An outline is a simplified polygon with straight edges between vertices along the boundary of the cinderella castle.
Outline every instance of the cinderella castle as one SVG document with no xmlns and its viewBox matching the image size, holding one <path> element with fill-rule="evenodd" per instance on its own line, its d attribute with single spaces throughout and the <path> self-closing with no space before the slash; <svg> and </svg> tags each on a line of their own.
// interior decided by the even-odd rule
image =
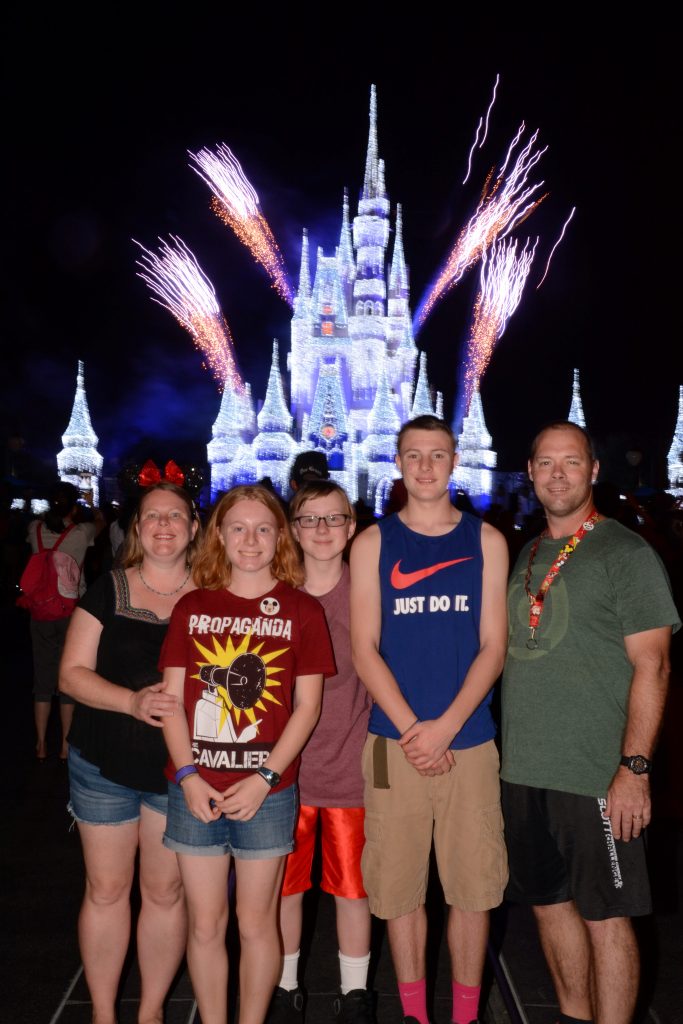
<svg viewBox="0 0 683 1024">
<path fill-rule="evenodd" d="M 385 184 L 384 164 L 378 153 L 376 91 L 371 91 L 369 137 L 362 190 L 357 213 L 351 221 L 348 194 L 344 196 L 339 241 L 333 256 L 310 252 L 307 231 L 303 232 L 300 267 L 291 325 L 291 346 L 286 358 L 291 400 L 286 401 L 278 343 L 273 344 L 272 362 L 265 398 L 257 414 L 248 383 L 242 396 L 226 388 L 208 449 L 212 496 L 234 484 L 269 477 L 282 496 L 288 495 L 290 467 L 298 452 L 315 449 L 326 454 L 331 476 L 346 489 L 352 500 L 363 498 L 380 513 L 397 475 L 394 465 L 396 432 L 406 420 L 425 413 L 443 415 L 443 396 L 429 387 L 425 354 L 418 354 L 412 328 L 409 277 L 403 246 L 401 205 L 396 206 L 392 240 L 392 211 Z M 496 464 L 477 392 L 472 402 L 461 440 L 462 473 L 475 468 L 490 471 Z"/>
<path fill-rule="evenodd" d="M 303 232 L 298 284 L 293 304 L 290 350 L 285 354 L 290 396 L 287 402 L 278 342 L 274 342 L 267 389 L 260 409 L 255 405 L 249 382 L 239 394 L 226 383 L 207 449 L 212 499 L 235 484 L 269 479 L 284 498 L 288 496 L 291 465 L 299 452 L 314 449 L 325 453 L 332 478 L 344 487 L 353 502 L 360 498 L 381 514 L 398 473 L 394 465 L 396 433 L 404 422 L 421 414 L 443 415 L 443 395 L 429 386 L 426 355 L 418 352 L 412 328 L 409 276 L 404 254 L 401 204 L 395 207 L 392 241 L 392 212 L 385 184 L 384 164 L 378 153 L 376 90 L 371 90 L 369 135 L 363 184 L 356 214 L 351 221 L 348 193 L 344 195 L 339 241 L 333 256 L 310 252 L 307 231 Z M 483 506 L 510 475 L 496 473 L 496 459 L 477 387 L 474 392 L 458 438 L 459 464 L 452 478 L 453 488 L 465 490 L 476 505 Z M 59 476 L 77 484 L 88 499 L 97 502 L 102 465 L 85 395 L 83 365 L 79 363 L 75 401 L 58 460 Z M 671 493 L 683 494 L 683 391 L 681 387 L 678 420 L 668 460 Z M 575 369 L 568 419 L 585 427 L 578 373 Z"/>
</svg>

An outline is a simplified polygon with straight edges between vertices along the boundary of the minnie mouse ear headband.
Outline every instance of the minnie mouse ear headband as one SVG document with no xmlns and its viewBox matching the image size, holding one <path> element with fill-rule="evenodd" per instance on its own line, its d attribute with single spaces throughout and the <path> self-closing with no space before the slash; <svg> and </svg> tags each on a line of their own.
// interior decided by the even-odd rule
<svg viewBox="0 0 683 1024">
<path fill-rule="evenodd" d="M 192 464 L 185 464 L 182 468 L 173 459 L 167 462 L 162 473 L 152 459 L 148 459 L 141 467 L 139 463 L 129 463 L 122 468 L 117 477 L 119 485 L 124 493 L 135 500 L 140 496 L 140 488 L 148 488 L 163 483 L 169 482 L 184 489 L 193 500 L 197 500 L 204 484 L 204 475 L 202 469 Z"/>
<path fill-rule="evenodd" d="M 138 475 L 138 484 L 143 487 L 149 487 L 161 483 L 172 483 L 180 487 L 184 487 L 185 483 L 185 475 L 179 466 L 172 460 L 167 461 L 164 471 L 163 477 L 153 460 L 148 459 L 142 467 Z"/>
</svg>

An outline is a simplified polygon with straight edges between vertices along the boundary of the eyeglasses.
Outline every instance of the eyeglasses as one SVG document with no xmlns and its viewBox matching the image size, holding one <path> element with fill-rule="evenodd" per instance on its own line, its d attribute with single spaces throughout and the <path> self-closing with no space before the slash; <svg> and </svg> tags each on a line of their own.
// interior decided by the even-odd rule
<svg viewBox="0 0 683 1024">
<path fill-rule="evenodd" d="M 331 528 L 343 527 L 344 525 L 353 518 L 348 514 L 338 513 L 331 513 L 326 515 L 305 515 L 295 518 L 294 522 L 304 529 L 316 529 L 321 521 L 324 521 L 327 526 Z"/>
</svg>

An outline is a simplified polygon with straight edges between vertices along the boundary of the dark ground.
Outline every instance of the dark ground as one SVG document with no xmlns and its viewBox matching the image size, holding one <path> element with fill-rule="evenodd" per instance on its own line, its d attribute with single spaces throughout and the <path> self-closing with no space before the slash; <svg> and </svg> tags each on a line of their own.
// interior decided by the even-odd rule
<svg viewBox="0 0 683 1024">
<path fill-rule="evenodd" d="M 25 614 L 5 608 L 6 648 L 4 767 L 1 780 L 6 816 L 0 845 L 3 922 L 0 938 L 0 1021 L 21 1024 L 83 1024 L 90 1021 L 88 994 L 80 969 L 76 924 L 83 882 L 79 839 L 66 814 L 67 774 L 57 757 L 57 732 L 51 734 L 52 757 L 41 766 L 33 758 L 30 645 Z M 673 689 L 659 761 L 658 815 L 650 831 L 650 850 L 656 914 L 638 923 L 644 962 L 643 1004 L 637 1020 L 654 1024 L 680 1024 L 683 1020 L 683 914 L 680 901 L 683 884 L 683 804 L 680 797 L 683 760 L 679 738 L 683 704 L 680 684 Z M 494 937 L 519 999 L 528 1024 L 549 1024 L 557 1018 L 554 997 L 529 912 L 506 905 L 494 917 Z M 338 980 L 332 899 L 324 895 L 309 900 L 304 982 L 309 994 L 308 1024 L 333 1020 L 331 1006 Z M 433 942 L 429 957 L 435 1019 L 440 1024 L 449 1020 L 450 988 L 437 886 L 432 886 Z M 398 1024 L 401 1017 L 386 940 L 378 923 L 372 969 L 380 1024 Z M 167 1017 L 169 1024 L 195 1021 L 192 989 L 185 971 L 173 989 Z M 120 1024 L 132 1024 L 136 1019 L 137 977 L 133 959 L 123 983 Z M 489 967 L 486 1023 L 511 1021 Z"/>
</svg>

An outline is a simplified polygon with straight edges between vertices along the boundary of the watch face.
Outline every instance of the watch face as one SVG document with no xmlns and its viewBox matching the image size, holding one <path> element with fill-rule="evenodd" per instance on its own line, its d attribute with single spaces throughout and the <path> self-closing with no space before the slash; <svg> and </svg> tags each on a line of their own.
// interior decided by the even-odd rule
<svg viewBox="0 0 683 1024">
<path fill-rule="evenodd" d="M 262 775 L 262 776 L 271 788 L 277 785 L 280 781 L 280 775 L 273 770 L 265 767 L 261 767 L 258 773 Z"/>
<path fill-rule="evenodd" d="M 635 755 L 630 760 L 630 769 L 636 774 L 641 774 L 649 772 L 650 763 L 646 758 L 640 755 Z"/>
</svg>

